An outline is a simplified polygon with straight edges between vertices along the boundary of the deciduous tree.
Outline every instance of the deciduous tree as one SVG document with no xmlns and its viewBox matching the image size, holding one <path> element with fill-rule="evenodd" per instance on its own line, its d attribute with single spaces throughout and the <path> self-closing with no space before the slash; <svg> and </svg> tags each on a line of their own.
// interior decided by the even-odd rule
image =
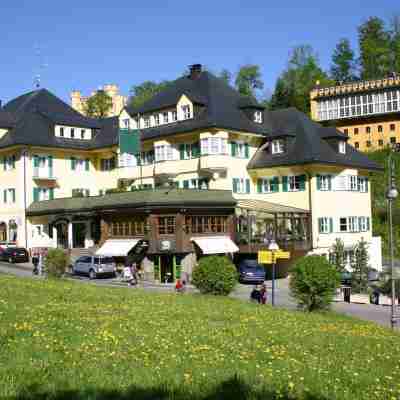
<svg viewBox="0 0 400 400">
<path fill-rule="evenodd" d="M 94 118 L 103 118 L 107 117 L 109 112 L 112 108 L 112 98 L 108 95 L 102 90 L 98 90 L 94 95 L 87 99 L 86 103 L 84 105 L 84 113 L 88 116 Z"/>
<path fill-rule="evenodd" d="M 261 90 L 264 88 L 264 84 L 261 78 L 260 66 L 256 65 L 245 65 L 240 68 L 235 80 L 235 85 L 240 94 L 251 97 L 256 98 L 257 96 L 257 90 Z"/>
<path fill-rule="evenodd" d="M 135 108 L 140 106 L 157 94 L 166 88 L 170 83 L 170 81 L 162 81 L 158 83 L 151 81 L 145 81 L 139 85 L 135 85 L 131 88 L 130 93 L 130 97 L 128 102 L 130 106 Z"/>
<path fill-rule="evenodd" d="M 341 39 L 335 48 L 332 57 L 332 63 L 330 71 L 331 78 L 337 82 L 346 82 L 351 81 L 356 79 L 355 71 L 355 61 L 354 52 L 351 48 L 350 43 L 348 39 Z"/>
</svg>

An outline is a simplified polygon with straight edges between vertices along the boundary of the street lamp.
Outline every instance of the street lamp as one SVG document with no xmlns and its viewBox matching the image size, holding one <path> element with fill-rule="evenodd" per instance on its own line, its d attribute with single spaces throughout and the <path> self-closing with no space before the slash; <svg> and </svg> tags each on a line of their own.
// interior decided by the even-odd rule
<svg viewBox="0 0 400 400">
<path fill-rule="evenodd" d="M 274 306 L 275 302 L 275 273 L 276 261 L 275 254 L 278 250 L 279 252 L 279 247 L 275 240 L 271 240 L 269 244 L 268 249 L 269 250 L 272 252 L 272 296 L 271 298 L 272 302 L 272 306 Z"/>
<path fill-rule="evenodd" d="M 398 197 L 398 190 L 396 189 L 394 171 L 394 160 L 392 160 L 392 152 L 390 152 L 388 159 L 388 168 L 389 172 L 388 181 L 388 188 L 386 192 L 386 197 L 388 201 L 389 227 L 389 237 L 390 253 L 391 275 L 391 324 L 392 330 L 395 326 L 397 317 L 395 311 L 395 283 L 394 260 L 393 228 L 392 211 L 392 204 L 394 200 Z M 399 151 L 398 145 L 392 149 L 395 151 Z"/>
</svg>

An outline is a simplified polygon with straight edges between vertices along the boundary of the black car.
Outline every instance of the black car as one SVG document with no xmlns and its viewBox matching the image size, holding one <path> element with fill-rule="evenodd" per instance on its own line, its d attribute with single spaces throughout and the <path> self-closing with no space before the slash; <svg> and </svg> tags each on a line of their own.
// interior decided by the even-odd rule
<svg viewBox="0 0 400 400">
<path fill-rule="evenodd" d="M 0 259 L 4 261 L 7 261 L 11 263 L 24 262 L 29 262 L 29 256 L 28 252 L 25 248 L 17 247 L 8 247 L 3 250 L 0 254 Z"/>
<path fill-rule="evenodd" d="M 253 259 L 245 259 L 240 261 L 238 269 L 239 275 L 239 282 L 244 283 L 251 283 L 255 284 L 264 282 L 266 278 L 266 273 L 265 269 L 262 265 L 258 264 L 257 260 Z"/>
</svg>

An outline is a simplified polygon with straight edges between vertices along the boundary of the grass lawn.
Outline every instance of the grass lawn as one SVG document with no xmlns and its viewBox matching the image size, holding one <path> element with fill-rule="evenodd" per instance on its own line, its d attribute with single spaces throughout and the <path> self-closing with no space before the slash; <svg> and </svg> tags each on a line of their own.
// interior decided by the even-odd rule
<svg viewBox="0 0 400 400">
<path fill-rule="evenodd" d="M 157 294 L 134 289 L 98 287 L 77 282 L 24 279 L 3 275 L 0 279 L 0 399 L 11 399 L 146 399 L 276 399 L 397 399 L 400 395 L 400 336 L 382 327 L 330 313 L 310 315 L 242 302 L 237 300 L 196 295 Z"/>
</svg>

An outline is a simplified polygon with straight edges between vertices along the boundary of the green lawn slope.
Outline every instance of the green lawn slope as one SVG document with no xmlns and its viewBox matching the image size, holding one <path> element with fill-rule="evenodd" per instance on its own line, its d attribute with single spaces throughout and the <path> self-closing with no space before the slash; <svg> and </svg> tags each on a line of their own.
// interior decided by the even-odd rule
<svg viewBox="0 0 400 400">
<path fill-rule="evenodd" d="M 117 399 L 121 400 L 182 399 L 341 399 L 398 399 L 400 394 L 400 336 L 385 328 L 333 314 L 306 314 L 247 303 L 232 299 L 192 295 L 159 294 L 132 289 L 98 287 L 77 282 L 24 279 L 2 275 L 0 279 L 0 399 Z"/>
</svg>

